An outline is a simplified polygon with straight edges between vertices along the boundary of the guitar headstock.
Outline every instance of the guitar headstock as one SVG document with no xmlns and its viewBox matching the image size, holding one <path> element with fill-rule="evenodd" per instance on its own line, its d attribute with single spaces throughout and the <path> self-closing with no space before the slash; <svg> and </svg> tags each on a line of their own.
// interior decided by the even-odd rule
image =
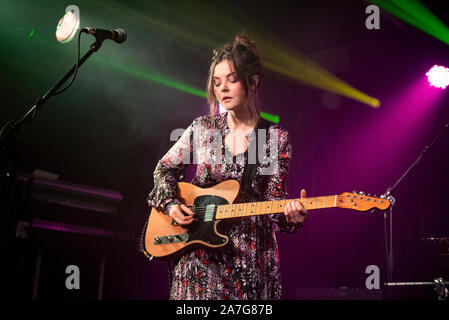
<svg viewBox="0 0 449 320">
<path fill-rule="evenodd" d="M 387 199 L 375 196 L 373 197 L 369 194 L 367 195 L 363 192 L 359 192 L 353 191 L 353 193 L 349 193 L 347 192 L 342 194 L 338 196 L 337 201 L 337 207 L 357 210 L 360 211 L 366 211 L 377 208 L 381 210 L 385 210 L 389 208 L 392 203 Z"/>
</svg>

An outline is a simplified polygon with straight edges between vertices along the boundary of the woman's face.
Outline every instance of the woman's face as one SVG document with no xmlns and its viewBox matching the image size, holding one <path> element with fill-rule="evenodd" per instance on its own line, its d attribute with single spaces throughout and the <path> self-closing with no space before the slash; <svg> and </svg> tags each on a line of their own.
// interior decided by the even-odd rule
<svg viewBox="0 0 449 320">
<path fill-rule="evenodd" d="M 218 99 L 222 107 L 229 111 L 233 111 L 238 110 L 245 107 L 244 105 L 245 97 L 245 90 L 235 71 L 232 61 L 227 60 L 223 60 L 216 65 L 214 70 L 213 77 L 213 82 L 215 95 Z"/>
</svg>

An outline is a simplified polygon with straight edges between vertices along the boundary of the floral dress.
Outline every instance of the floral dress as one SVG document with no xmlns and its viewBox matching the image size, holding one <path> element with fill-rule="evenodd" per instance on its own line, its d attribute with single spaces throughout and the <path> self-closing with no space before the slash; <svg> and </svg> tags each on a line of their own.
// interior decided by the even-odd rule
<svg viewBox="0 0 449 320">
<path fill-rule="evenodd" d="M 271 215 L 255 216 L 242 218 L 228 229 L 227 234 L 231 241 L 231 246 L 225 251 L 217 251 L 207 248 L 196 249 L 183 255 L 175 261 L 169 299 L 253 299 L 264 300 L 281 298 L 280 261 L 275 231 L 296 232 L 301 225 L 288 224 L 283 213 Z M 154 174 L 154 187 L 147 199 L 149 205 L 156 207 L 168 213 L 172 205 L 181 203 L 176 197 L 176 183 L 183 179 L 186 166 L 190 163 L 197 164 L 196 173 L 191 183 L 200 187 L 210 187 L 229 179 L 241 181 L 245 165 L 251 158 L 251 147 L 255 145 L 255 130 L 247 135 L 248 147 L 246 152 L 233 156 L 223 139 L 229 131 L 226 119 L 228 113 L 222 113 L 212 118 L 208 115 L 196 118 L 179 139 L 157 164 Z M 264 140 L 259 137 L 259 146 L 263 146 L 265 158 L 257 164 L 250 190 L 244 197 L 244 202 L 249 202 L 286 199 L 286 186 L 289 163 L 292 151 L 288 131 L 276 124 L 269 123 L 260 117 L 255 129 L 267 128 Z"/>
</svg>

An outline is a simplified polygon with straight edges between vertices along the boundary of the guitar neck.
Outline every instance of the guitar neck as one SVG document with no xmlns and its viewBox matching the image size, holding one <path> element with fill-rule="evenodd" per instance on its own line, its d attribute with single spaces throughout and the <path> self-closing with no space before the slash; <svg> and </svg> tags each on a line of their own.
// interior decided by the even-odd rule
<svg viewBox="0 0 449 320">
<path fill-rule="evenodd" d="M 337 207 L 337 195 L 333 195 L 331 196 L 315 197 L 296 199 L 291 199 L 267 201 L 247 203 L 242 203 L 223 205 L 218 206 L 216 214 L 216 219 L 221 219 L 262 215 L 281 213 L 284 211 L 284 207 L 289 203 L 295 200 L 299 200 L 306 209 L 309 210 Z"/>
</svg>

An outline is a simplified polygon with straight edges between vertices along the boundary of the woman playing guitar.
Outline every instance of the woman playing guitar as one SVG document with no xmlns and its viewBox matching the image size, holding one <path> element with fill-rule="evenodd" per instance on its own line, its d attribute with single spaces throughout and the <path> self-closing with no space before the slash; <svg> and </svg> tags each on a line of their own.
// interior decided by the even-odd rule
<svg viewBox="0 0 449 320">
<path fill-rule="evenodd" d="M 285 199 L 288 171 L 292 150 L 288 131 L 277 124 L 268 123 L 260 117 L 257 104 L 257 95 L 263 76 L 262 66 L 256 44 L 243 35 L 238 35 L 235 40 L 214 50 L 208 78 L 208 98 L 210 106 L 210 114 L 195 119 L 175 144 L 157 164 L 154 174 L 154 187 L 147 199 L 149 205 L 159 209 L 169 215 L 174 223 L 187 227 L 196 221 L 195 213 L 178 199 L 177 184 L 184 177 L 184 171 L 192 155 L 198 166 L 192 184 L 201 187 L 211 187 L 223 181 L 233 179 L 246 185 L 241 200 L 249 202 Z M 273 215 L 253 216 L 241 219 L 232 224 L 227 233 L 231 243 L 225 251 L 219 251 L 203 248 L 185 253 L 175 261 L 170 299 L 281 299 L 281 284 L 278 248 L 274 231 L 296 232 L 307 216 L 307 211 L 298 199 L 287 204 L 282 213 Z M 256 133 L 262 128 L 266 131 L 266 141 L 258 142 L 273 161 L 257 163 L 247 183 L 242 180 L 246 166 L 253 158 L 250 151 L 257 142 Z M 217 99 L 226 112 L 217 115 Z M 306 198 L 306 190 L 301 190 L 301 198 Z"/>
</svg>

